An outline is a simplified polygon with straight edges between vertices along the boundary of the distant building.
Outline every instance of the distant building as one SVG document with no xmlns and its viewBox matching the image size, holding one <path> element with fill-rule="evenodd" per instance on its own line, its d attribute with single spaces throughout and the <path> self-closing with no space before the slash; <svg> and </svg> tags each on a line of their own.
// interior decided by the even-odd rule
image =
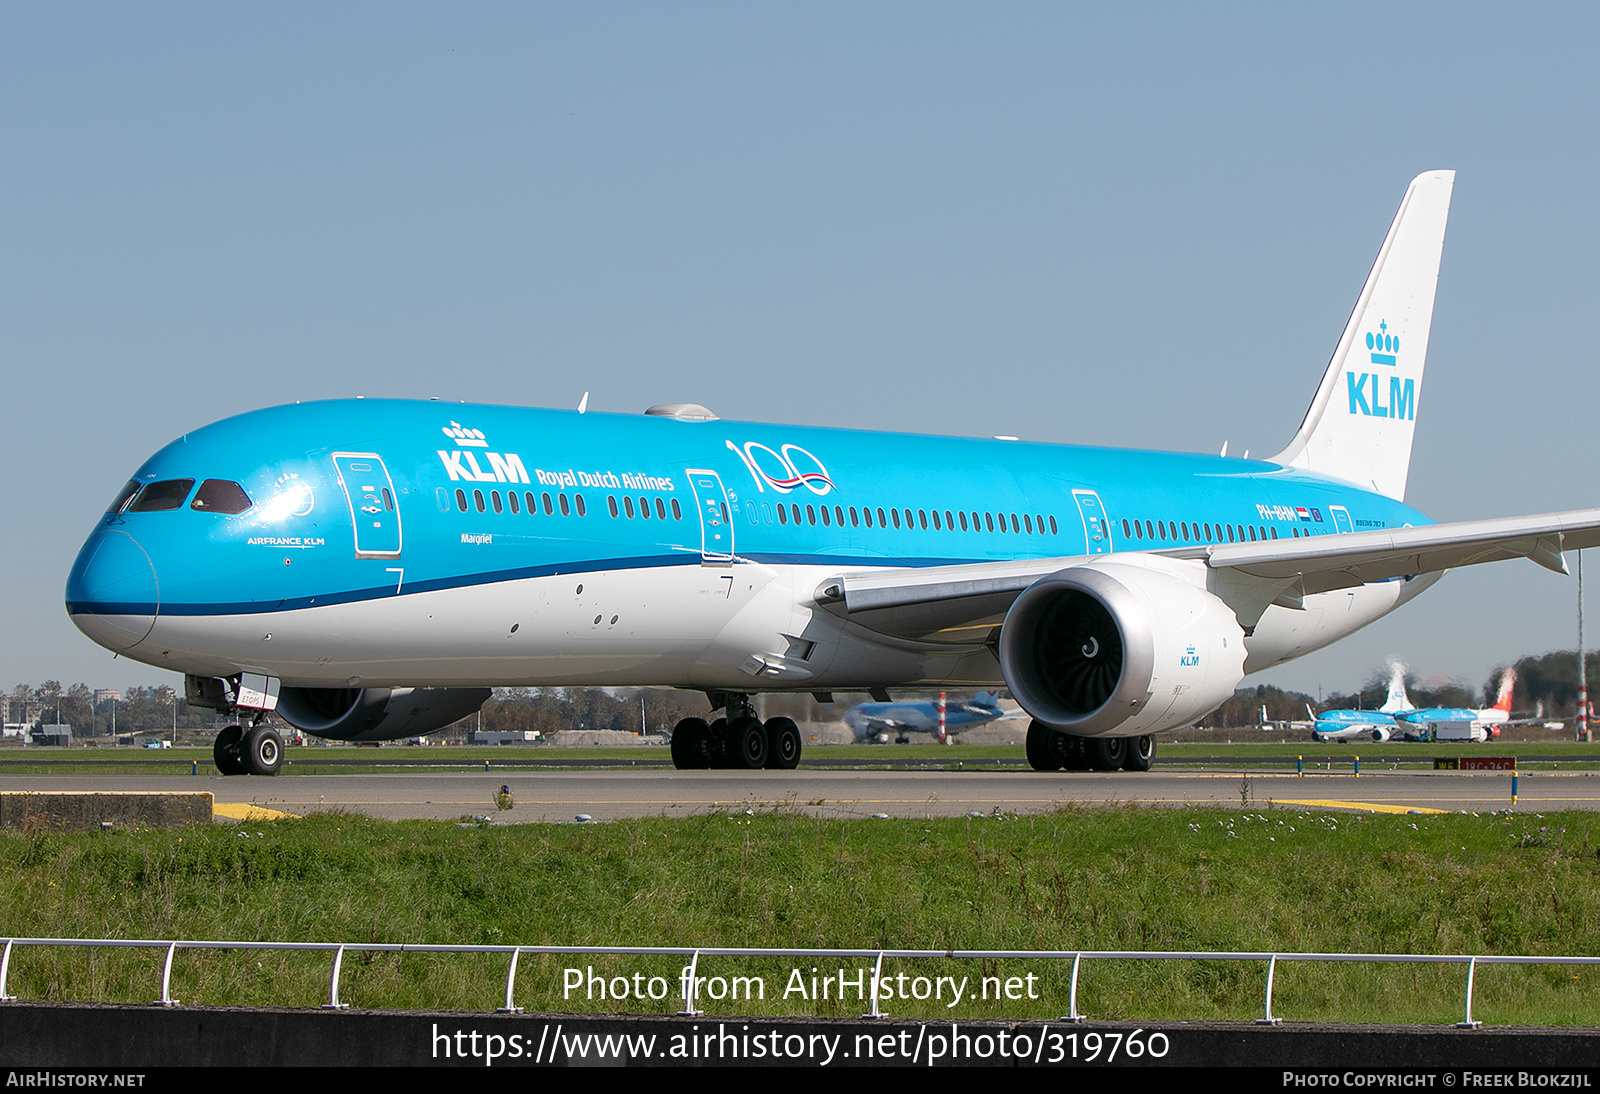
<svg viewBox="0 0 1600 1094">
<path fill-rule="evenodd" d="M 33 733 L 34 742 L 41 745 L 70 746 L 72 735 L 72 726 L 65 724 L 42 724 Z"/>
</svg>

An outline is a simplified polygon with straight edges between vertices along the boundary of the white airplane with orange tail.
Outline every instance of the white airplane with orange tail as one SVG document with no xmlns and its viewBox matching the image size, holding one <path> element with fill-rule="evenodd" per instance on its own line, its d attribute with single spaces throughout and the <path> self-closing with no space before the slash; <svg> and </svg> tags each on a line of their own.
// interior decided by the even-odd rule
<svg viewBox="0 0 1600 1094">
<path fill-rule="evenodd" d="M 1492 739 L 1500 736 L 1500 727 L 1511 722 L 1512 699 L 1516 677 L 1514 668 L 1507 668 L 1503 674 L 1496 702 L 1492 707 L 1482 709 L 1464 708 L 1426 708 L 1409 711 L 1395 715 L 1396 724 L 1402 728 L 1409 727 L 1415 732 L 1421 730 L 1436 738 L 1482 740 Z"/>
</svg>

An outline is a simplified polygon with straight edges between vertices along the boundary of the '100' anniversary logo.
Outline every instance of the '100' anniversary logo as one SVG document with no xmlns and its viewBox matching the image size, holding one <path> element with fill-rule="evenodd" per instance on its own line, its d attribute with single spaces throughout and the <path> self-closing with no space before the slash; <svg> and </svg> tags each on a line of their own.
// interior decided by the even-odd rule
<svg viewBox="0 0 1600 1094">
<path fill-rule="evenodd" d="M 802 486 L 818 496 L 826 495 L 834 489 L 834 485 L 826 469 L 817 457 L 799 445 L 783 444 L 778 451 L 757 442 L 747 442 L 742 448 L 729 439 L 726 446 L 741 458 L 751 473 L 760 491 L 769 487 L 779 494 L 786 494 Z"/>
</svg>

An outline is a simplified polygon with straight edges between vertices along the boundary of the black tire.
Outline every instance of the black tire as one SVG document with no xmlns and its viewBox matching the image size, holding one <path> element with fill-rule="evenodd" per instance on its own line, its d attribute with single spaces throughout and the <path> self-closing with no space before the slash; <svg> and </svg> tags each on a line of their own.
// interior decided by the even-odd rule
<svg viewBox="0 0 1600 1094">
<path fill-rule="evenodd" d="M 683 770 L 700 770 L 710 767 L 708 751 L 710 732 L 709 724 L 701 718 L 685 718 L 675 725 L 670 744 L 671 755 L 675 768 Z"/>
<path fill-rule="evenodd" d="M 1061 768 L 1070 771 L 1086 771 L 1091 769 L 1087 751 L 1087 739 L 1063 733 L 1057 734 L 1052 744 L 1054 757 Z"/>
<path fill-rule="evenodd" d="M 221 730 L 214 741 L 213 752 L 214 764 L 220 774 L 225 776 L 244 775 L 246 771 L 242 757 L 242 748 L 244 732 L 239 725 L 230 725 Z"/>
<path fill-rule="evenodd" d="M 769 720 L 765 725 L 768 743 L 767 769 L 792 770 L 798 766 L 802 748 L 801 736 L 797 724 L 790 719 L 781 717 Z"/>
<path fill-rule="evenodd" d="M 245 772 L 252 775 L 267 776 L 276 775 L 281 765 L 283 756 L 283 739 L 277 731 L 267 726 L 257 726 L 243 733 L 242 764 Z"/>
<path fill-rule="evenodd" d="M 1099 771 L 1115 771 L 1123 766 L 1128 750 L 1128 738 L 1118 737 L 1086 739 L 1086 743 L 1090 768 Z"/>
<path fill-rule="evenodd" d="M 1056 771 L 1062 767 L 1059 752 L 1055 738 L 1063 736 L 1056 731 L 1040 724 L 1036 720 L 1030 722 L 1025 741 L 1026 757 L 1031 768 L 1037 771 Z"/>
<path fill-rule="evenodd" d="M 726 740 L 726 753 L 729 767 L 748 770 L 759 769 L 766 766 L 769 752 L 767 733 L 760 720 L 753 717 L 741 717 L 728 724 Z"/>
<path fill-rule="evenodd" d="M 1127 755 L 1123 762 L 1124 770 L 1141 772 L 1150 770 L 1156 749 L 1156 738 L 1152 735 L 1144 735 L 1128 739 Z"/>
<path fill-rule="evenodd" d="M 719 718 L 710 723 L 707 734 L 705 750 L 708 768 L 721 769 L 730 766 L 728 760 L 727 719 Z"/>
</svg>

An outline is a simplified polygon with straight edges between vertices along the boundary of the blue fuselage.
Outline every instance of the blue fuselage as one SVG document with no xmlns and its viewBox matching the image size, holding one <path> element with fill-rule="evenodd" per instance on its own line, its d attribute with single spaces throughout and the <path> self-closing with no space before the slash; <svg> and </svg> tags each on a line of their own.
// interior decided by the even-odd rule
<svg viewBox="0 0 1600 1094">
<path fill-rule="evenodd" d="M 606 682 L 700 686 L 723 671 L 708 652 L 720 635 L 688 621 L 706 597 L 725 599 L 722 627 L 785 573 L 1145 552 L 1431 523 L 1404 504 L 1338 481 L 1264 462 L 1156 452 L 508 407 L 367 399 L 279 406 L 230 418 L 181 437 L 148 458 L 85 543 L 67 580 L 67 610 L 96 641 L 153 665 L 216 675 L 255 668 L 310 685 L 360 678 L 413 682 L 419 667 L 452 661 L 390 631 L 436 621 L 442 651 L 459 646 L 461 658 L 431 674 L 441 682 L 490 684 Z M 675 591 L 656 597 L 626 573 L 677 574 Z M 634 638 L 601 649 L 581 627 L 629 627 Z M 854 682 L 843 664 L 777 687 Z M 585 598 L 585 581 L 595 590 L 617 590 L 610 605 Z M 394 648 L 356 655 L 355 644 L 391 640 Z M 996 678 L 967 670 L 926 680 L 964 677 L 980 685 Z M 663 655 L 672 641 L 703 647 L 692 654 Z M 268 643 L 283 638 L 296 644 L 280 657 Z M 780 619 L 777 634 L 801 633 Z"/>
</svg>

